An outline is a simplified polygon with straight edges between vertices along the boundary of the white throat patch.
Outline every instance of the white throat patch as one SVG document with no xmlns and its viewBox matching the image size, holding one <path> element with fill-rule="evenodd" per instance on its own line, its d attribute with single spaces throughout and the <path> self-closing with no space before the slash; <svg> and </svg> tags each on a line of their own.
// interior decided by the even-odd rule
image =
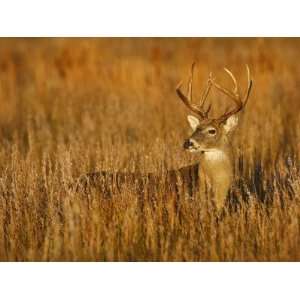
<svg viewBox="0 0 300 300">
<path fill-rule="evenodd" d="M 221 161 L 227 158 L 225 153 L 222 151 L 218 149 L 209 149 L 211 150 L 206 150 L 204 153 L 205 159 L 209 160 L 210 161 Z"/>
</svg>

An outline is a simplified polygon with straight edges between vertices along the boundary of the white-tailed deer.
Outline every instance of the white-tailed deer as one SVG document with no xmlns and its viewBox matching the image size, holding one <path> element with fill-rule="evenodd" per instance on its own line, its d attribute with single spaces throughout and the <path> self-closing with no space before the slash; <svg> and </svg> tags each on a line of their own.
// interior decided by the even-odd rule
<svg viewBox="0 0 300 300">
<path fill-rule="evenodd" d="M 223 207 L 229 189 L 232 183 L 234 172 L 234 164 L 232 147 L 230 142 L 231 135 L 238 123 L 238 118 L 237 114 L 244 108 L 248 100 L 252 85 L 248 66 L 247 65 L 248 85 L 247 90 L 243 98 L 239 95 L 237 82 L 232 73 L 228 69 L 224 69 L 230 76 L 233 82 L 234 86 L 232 91 L 226 88 L 222 87 L 210 76 L 205 90 L 198 106 L 192 103 L 193 74 L 195 62 L 191 69 L 187 96 L 182 93 L 181 89 L 182 83 L 177 86 L 176 91 L 179 97 L 190 110 L 197 115 L 198 118 L 188 115 L 188 121 L 193 130 L 193 134 L 184 142 L 183 146 L 185 150 L 199 153 L 199 159 L 200 163 L 183 167 L 177 170 L 167 170 L 163 179 L 158 174 L 150 173 L 144 174 L 137 172 L 133 173 L 119 172 L 114 173 L 105 171 L 91 173 L 81 176 L 73 187 L 77 191 L 78 189 L 86 191 L 89 187 L 100 189 L 102 193 L 110 195 L 116 189 L 120 191 L 124 185 L 130 184 L 134 184 L 138 191 L 139 195 L 151 194 L 157 185 L 162 183 L 169 191 L 169 187 L 178 194 L 182 193 L 177 186 L 191 194 L 200 187 L 199 170 L 203 170 L 211 182 L 215 204 L 218 210 Z M 206 99 L 212 86 L 226 95 L 235 102 L 235 107 L 231 110 L 226 112 L 218 118 L 209 118 L 210 104 L 207 109 L 204 108 Z"/>
<path fill-rule="evenodd" d="M 176 90 L 179 97 L 190 110 L 197 115 L 197 118 L 191 115 L 188 116 L 188 121 L 193 131 L 192 135 L 185 141 L 183 146 L 187 151 L 199 153 L 200 167 L 210 180 L 213 192 L 213 198 L 218 209 L 223 207 L 229 189 L 232 184 L 234 173 L 234 162 L 233 151 L 231 143 L 232 134 L 238 123 L 238 113 L 244 108 L 248 101 L 252 85 L 249 68 L 246 65 L 248 80 L 248 84 L 246 92 L 243 97 L 240 96 L 237 82 L 232 72 L 225 68 L 226 73 L 229 75 L 233 82 L 233 90 L 230 90 L 217 83 L 210 73 L 207 86 L 201 98 L 198 106 L 192 103 L 193 78 L 193 74 L 195 63 L 192 63 L 191 72 L 188 84 L 188 90 L 187 95 L 183 94 L 181 90 L 182 82 L 179 83 Z M 216 118 L 210 118 L 209 114 L 211 106 L 210 104 L 207 109 L 204 108 L 207 97 L 212 87 L 214 87 L 234 101 L 235 107 Z"/>
</svg>

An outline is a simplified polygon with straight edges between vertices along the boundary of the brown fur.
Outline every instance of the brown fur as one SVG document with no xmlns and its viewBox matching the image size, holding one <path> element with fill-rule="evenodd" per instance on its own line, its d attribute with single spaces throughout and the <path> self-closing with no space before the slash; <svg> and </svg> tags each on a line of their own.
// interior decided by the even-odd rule
<svg viewBox="0 0 300 300">
<path fill-rule="evenodd" d="M 200 161 L 203 172 L 207 177 L 212 187 L 216 207 L 219 211 L 224 206 L 227 195 L 232 183 L 234 175 L 234 169 L 233 150 L 230 142 L 231 134 L 237 123 L 237 117 L 233 116 L 224 123 L 219 123 L 214 120 L 207 120 L 200 121 L 193 117 L 189 117 L 189 121 L 191 126 L 194 130 L 193 134 L 190 137 L 184 147 L 191 152 L 198 152 L 200 155 Z M 195 128 L 195 126 L 198 121 L 198 124 Z M 213 134 L 210 134 L 212 129 Z"/>
<path fill-rule="evenodd" d="M 176 170 L 168 170 L 163 176 L 153 173 L 147 173 L 145 174 L 137 172 L 117 172 L 115 173 L 106 171 L 102 171 L 90 173 L 80 176 L 76 182 L 71 186 L 70 190 L 76 192 L 80 192 L 89 193 L 92 189 L 100 192 L 105 196 L 109 197 L 114 193 L 122 192 L 122 189 L 129 186 L 134 187 L 136 191 L 140 196 L 153 195 L 159 184 L 164 184 L 167 191 L 172 191 L 179 195 L 179 194 L 184 193 L 191 196 L 195 193 L 199 186 L 199 164 L 195 164 L 193 165 L 186 166 Z"/>
</svg>

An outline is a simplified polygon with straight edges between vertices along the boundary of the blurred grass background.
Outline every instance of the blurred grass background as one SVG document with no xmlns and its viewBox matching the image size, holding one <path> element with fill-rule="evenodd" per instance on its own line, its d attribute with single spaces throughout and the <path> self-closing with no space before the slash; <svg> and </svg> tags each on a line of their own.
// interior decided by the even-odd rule
<svg viewBox="0 0 300 300">
<path fill-rule="evenodd" d="M 0 260 L 106 260 L 110 261 L 131 260 L 179 261 L 260 260 L 299 260 L 300 247 L 299 230 L 299 152 L 300 70 L 298 62 L 300 39 L 290 38 L 92 38 L 38 38 L 14 39 L 0 38 L 0 175 Z M 106 202 L 98 194 L 62 196 L 61 191 L 82 174 L 96 170 L 125 171 L 139 170 L 159 173 L 166 168 L 178 168 L 197 161 L 197 156 L 182 151 L 182 141 L 188 136 L 187 110 L 177 98 L 175 88 L 179 80 L 187 78 L 192 61 L 197 61 L 197 67 L 194 92 L 199 96 L 211 70 L 223 85 L 231 84 L 222 68 L 230 68 L 239 80 L 242 89 L 246 89 L 246 76 L 245 63 L 249 65 L 254 82 L 252 93 L 234 142 L 237 169 L 236 188 L 242 190 L 238 199 L 242 205 L 240 211 L 228 216 L 220 223 L 216 223 L 209 206 L 199 194 L 192 202 L 182 199 L 180 207 L 174 206 L 174 196 L 158 195 L 154 205 L 146 200 L 142 211 L 139 207 L 136 195 L 129 188 Z M 220 114 L 229 100 L 213 91 L 209 98 L 213 105 L 213 114 Z M 247 190 L 247 201 L 243 198 Z"/>
</svg>

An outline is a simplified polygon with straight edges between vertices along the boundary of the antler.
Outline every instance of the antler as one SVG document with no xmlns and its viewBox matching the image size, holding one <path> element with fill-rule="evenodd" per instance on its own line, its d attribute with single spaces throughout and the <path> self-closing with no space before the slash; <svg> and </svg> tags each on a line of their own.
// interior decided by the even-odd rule
<svg viewBox="0 0 300 300">
<path fill-rule="evenodd" d="M 222 87 L 217 83 L 216 83 L 214 79 L 210 80 L 215 87 L 226 95 L 235 102 L 236 106 L 235 108 L 230 111 L 224 113 L 223 115 L 216 119 L 217 121 L 221 123 L 225 121 L 231 116 L 237 113 L 243 109 L 246 105 L 249 97 L 252 86 L 252 81 L 250 78 L 250 73 L 248 65 L 246 65 L 248 81 L 248 85 L 246 93 L 242 101 L 241 97 L 239 93 L 239 90 L 236 79 L 232 73 L 232 72 L 225 68 L 224 69 L 226 72 L 231 78 L 233 82 L 234 86 L 234 87 L 233 91 L 231 91 L 226 88 Z"/>
<path fill-rule="evenodd" d="M 211 73 L 208 80 L 206 88 L 200 100 L 200 104 L 199 107 L 192 103 L 193 76 L 194 68 L 196 64 L 195 62 L 194 62 L 191 67 L 190 78 L 188 84 L 188 94 L 187 96 L 182 93 L 181 88 L 183 83 L 182 81 L 177 85 L 176 90 L 177 93 L 179 97 L 188 108 L 203 119 L 208 119 L 208 114 L 211 108 L 211 105 L 209 105 L 208 109 L 204 110 L 204 105 L 207 97 L 210 91 L 212 84 L 212 77 Z"/>
</svg>

